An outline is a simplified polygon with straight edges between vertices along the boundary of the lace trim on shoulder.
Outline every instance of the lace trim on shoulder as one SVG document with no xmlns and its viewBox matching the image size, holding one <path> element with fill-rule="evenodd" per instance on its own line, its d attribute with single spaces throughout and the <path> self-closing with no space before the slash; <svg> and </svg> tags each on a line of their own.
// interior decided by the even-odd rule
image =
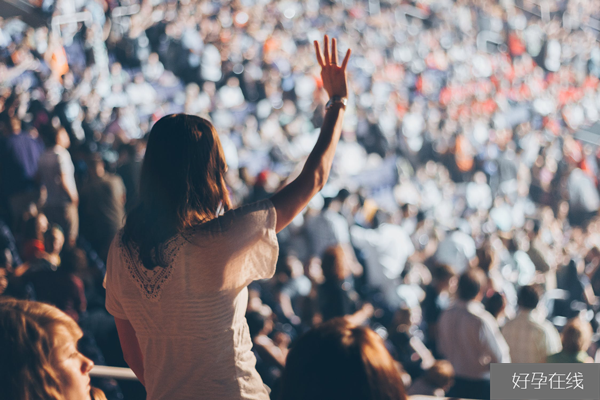
<svg viewBox="0 0 600 400">
<path fill-rule="evenodd" d="M 139 255 L 139 248 L 136 246 L 127 246 L 122 242 L 122 232 L 118 242 L 130 276 L 134 281 L 140 290 L 143 297 L 151 301 L 157 302 L 161 297 L 162 289 L 169 280 L 172 274 L 173 267 L 180 250 L 184 243 L 181 237 L 178 235 L 170 239 L 161 246 L 160 251 L 162 251 L 168 266 L 164 267 L 157 266 L 152 270 L 146 269 L 141 262 Z"/>
</svg>

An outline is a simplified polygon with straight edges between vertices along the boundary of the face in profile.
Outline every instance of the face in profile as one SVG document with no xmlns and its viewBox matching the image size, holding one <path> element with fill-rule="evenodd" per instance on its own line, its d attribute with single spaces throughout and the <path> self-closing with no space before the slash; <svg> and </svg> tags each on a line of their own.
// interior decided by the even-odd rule
<svg viewBox="0 0 600 400">
<path fill-rule="evenodd" d="M 52 363 L 59 381 L 60 388 L 65 400 L 91 400 L 90 393 L 91 389 L 89 372 L 94 365 L 92 361 L 79 352 L 77 345 L 78 341 L 82 335 L 76 337 L 65 328 L 60 327 L 57 332 L 55 342 L 57 344 L 53 352 Z"/>
</svg>

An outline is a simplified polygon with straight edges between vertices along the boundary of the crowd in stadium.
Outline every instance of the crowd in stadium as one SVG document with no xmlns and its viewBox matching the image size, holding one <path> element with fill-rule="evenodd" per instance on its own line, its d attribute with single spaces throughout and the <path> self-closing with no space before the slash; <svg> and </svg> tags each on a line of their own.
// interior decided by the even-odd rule
<svg viewBox="0 0 600 400">
<path fill-rule="evenodd" d="M 327 185 L 277 237 L 279 252 L 274 277 L 250 283 L 246 317 L 258 373 L 274 398 L 292 398 L 304 386 L 320 370 L 339 391 L 347 379 L 332 372 L 346 367 L 313 350 L 319 341 L 332 344 L 342 336 L 363 335 L 386 363 L 391 355 L 400 374 L 399 392 L 379 393 L 375 399 L 418 394 L 489 399 L 490 362 L 593 362 L 600 347 L 600 216 L 600 138 L 583 140 L 579 132 L 600 121 L 600 3 L 590 0 L 568 0 L 537 5 L 515 0 L 421 0 L 407 1 L 307 0 L 296 2 L 263 0 L 207 1 L 56 0 L 39 5 L 49 21 L 61 15 L 82 11 L 79 19 L 33 28 L 18 19 L 0 19 L 0 296 L 50 303 L 72 317 L 81 329 L 80 352 L 97 364 L 126 366 L 113 317 L 106 311 L 103 283 L 110 246 L 139 200 L 140 177 L 150 128 L 164 116 L 181 112 L 209 119 L 218 132 L 228 168 L 224 179 L 234 208 L 268 199 L 297 175 L 319 136 L 328 99 L 312 44 L 326 34 L 337 39 L 340 60 L 349 48 L 353 51 L 347 68 L 349 94 L 341 137 Z M 111 400 L 144 398 L 138 385 L 94 378 L 91 382 Z M 25 303 L 3 303 L 0 311 L 25 308 Z"/>
</svg>

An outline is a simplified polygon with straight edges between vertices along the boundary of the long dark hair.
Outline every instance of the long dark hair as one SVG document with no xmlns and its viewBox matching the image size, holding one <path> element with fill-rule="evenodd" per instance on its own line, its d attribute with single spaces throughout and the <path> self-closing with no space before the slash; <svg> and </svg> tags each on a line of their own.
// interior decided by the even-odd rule
<svg viewBox="0 0 600 400">
<path fill-rule="evenodd" d="M 166 267 L 166 262 L 160 250 L 160 245 L 183 230 L 215 218 L 220 207 L 227 212 L 231 207 L 225 181 L 226 162 L 217 132 L 210 122 L 197 116 L 181 114 L 164 116 L 154 125 L 150 133 L 141 173 L 140 186 L 140 202 L 128 215 L 124 230 L 123 239 L 124 244 L 138 247 L 140 257 L 144 267 L 151 270 L 156 266 Z"/>
</svg>

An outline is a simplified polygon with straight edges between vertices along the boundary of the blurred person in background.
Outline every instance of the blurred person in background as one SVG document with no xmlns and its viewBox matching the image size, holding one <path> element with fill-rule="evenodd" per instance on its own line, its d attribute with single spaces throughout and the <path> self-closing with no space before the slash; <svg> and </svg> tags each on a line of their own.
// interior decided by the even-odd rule
<svg viewBox="0 0 600 400">
<path fill-rule="evenodd" d="M 597 215 L 600 207 L 600 195 L 596 189 L 593 178 L 577 167 L 570 174 L 568 178 L 567 184 L 569 207 L 569 220 L 572 225 L 581 226 L 585 226 L 593 217 Z"/>
<path fill-rule="evenodd" d="M 15 270 L 22 264 L 22 260 L 19 252 L 17 242 L 11 230 L 8 226 L 1 218 L 0 220 L 0 251 L 6 253 L 7 260 L 11 262 L 7 267 L 9 271 L 13 272 Z"/>
<path fill-rule="evenodd" d="M 324 281 L 319 285 L 318 292 L 319 308 L 323 321 L 358 313 L 361 309 L 359 302 L 359 296 L 355 289 L 354 282 L 343 248 L 339 245 L 334 247 L 329 247 L 324 253 L 321 265 Z M 363 314 L 367 316 L 364 312 L 357 314 L 358 326 L 364 322 Z"/>
<path fill-rule="evenodd" d="M 39 267 L 29 271 L 23 276 L 23 283 L 25 286 L 26 299 L 47 303 L 55 306 L 68 315 L 75 321 L 79 322 L 81 315 L 86 311 L 87 305 L 83 283 L 81 279 L 75 275 L 76 261 L 76 248 L 64 251 L 60 265 L 56 269 Z"/>
<path fill-rule="evenodd" d="M 67 248 L 74 246 L 79 232 L 79 218 L 78 211 L 79 197 L 75 180 L 75 171 L 71 156 L 67 149 L 70 145 L 70 140 L 65 128 L 56 128 L 48 124 L 41 133 L 46 143 L 46 149 L 40 157 L 38 165 L 38 173 L 41 183 L 47 191 L 47 198 L 44 207 L 44 212 L 48 218 L 49 222 L 58 224 L 64 230 Z"/>
<path fill-rule="evenodd" d="M 310 255 L 321 257 L 328 248 L 334 246 L 340 246 L 349 265 L 355 274 L 359 274 L 360 265 L 357 266 L 358 263 L 350 239 L 350 232 L 347 220 L 339 213 L 341 206 L 341 202 L 335 198 L 325 198 L 323 206 L 319 214 L 308 216 L 304 225 L 310 246 Z"/>
<path fill-rule="evenodd" d="M 499 326 L 501 327 L 504 325 L 505 317 L 505 312 L 507 304 L 506 298 L 502 293 L 494 291 L 491 296 L 485 299 L 485 310 L 491 314 L 496 320 Z"/>
<path fill-rule="evenodd" d="M 0 184 L 3 194 L 1 205 L 8 207 L 11 216 L 10 227 L 15 228 L 19 220 L 31 203 L 37 204 L 40 198 L 39 185 L 35 178 L 38 170 L 38 161 L 43 151 L 43 145 L 40 139 L 29 132 L 22 129 L 22 123 L 17 115 L 10 115 L 11 112 L 9 108 L 7 115 L 9 115 L 8 132 L 8 136 L 3 136 L 0 130 Z"/>
<path fill-rule="evenodd" d="M 381 338 L 373 331 L 365 327 L 358 327 L 343 318 L 336 318 L 320 325 L 305 334 L 294 344 L 288 356 L 282 380 L 281 400 L 321 400 L 337 398 L 351 400 L 403 400 L 407 398 L 400 373 L 393 359 L 385 347 Z"/>
<path fill-rule="evenodd" d="M 119 176 L 106 172 L 104 162 L 99 153 L 92 156 L 88 164 L 89 168 L 89 179 L 80 190 L 80 207 L 81 233 L 90 243 L 104 262 L 106 262 L 110 245 L 114 237 L 124 224 L 126 197 L 125 187 L 122 180 Z"/>
<path fill-rule="evenodd" d="M 278 262 L 278 270 L 274 277 L 276 283 L 275 288 L 278 305 L 282 314 L 280 317 L 289 321 L 294 325 L 298 325 L 301 321 L 298 314 L 302 314 L 302 309 L 306 302 L 307 296 L 311 293 L 312 284 L 309 278 L 304 275 L 304 267 L 301 261 L 295 255 L 288 255 Z"/>
<path fill-rule="evenodd" d="M 390 214 L 378 209 L 373 219 L 372 228 L 365 228 L 355 225 L 351 228 L 352 243 L 364 254 L 366 279 L 370 290 L 381 293 L 384 306 L 391 309 L 398 307 L 399 299 L 395 289 L 401 282 L 401 275 L 410 256 L 414 255 L 415 249 L 410 237 L 401 226 L 392 223 Z"/>
<path fill-rule="evenodd" d="M 594 363 L 593 359 L 586 353 L 591 344 L 593 331 L 589 323 L 579 316 L 568 321 L 561 332 L 562 350 L 558 353 L 547 356 L 546 363 Z"/>
<path fill-rule="evenodd" d="M 562 347 L 559 334 L 555 327 L 548 321 L 545 318 L 541 311 L 537 309 L 540 298 L 540 289 L 533 285 L 528 285 L 523 287 L 519 290 L 518 299 L 519 311 L 515 318 L 507 322 L 502 329 L 502 333 L 506 340 L 510 349 L 511 361 L 515 363 L 543 363 L 548 356 L 560 352 Z"/>
<path fill-rule="evenodd" d="M 410 375 L 411 379 L 415 380 L 423 375 L 424 371 L 428 369 L 434 363 L 435 359 L 432 353 L 423 343 L 424 333 L 419 329 L 420 317 L 420 310 L 418 306 L 412 307 L 408 304 L 395 311 L 392 322 L 388 328 L 389 335 L 387 339 L 388 347 L 392 355 L 402 366 L 406 373 Z"/>
<path fill-rule="evenodd" d="M 277 345 L 270 336 L 273 332 L 273 325 L 272 314 L 268 316 L 264 316 L 261 312 L 253 311 L 249 311 L 246 315 L 249 330 L 253 345 L 253 352 L 257 359 L 256 368 L 264 383 L 271 388 L 274 388 L 285 366 L 286 358 L 288 353 L 287 344 L 283 345 Z"/>
<path fill-rule="evenodd" d="M 454 271 L 450 266 L 444 265 L 437 265 L 432 268 L 431 274 L 432 278 L 431 283 L 425 287 L 425 297 L 421 304 L 423 324 L 423 328 L 426 335 L 425 342 L 435 355 L 436 353 L 437 323 L 442 312 L 450 306 L 451 297 L 456 289 L 456 279 Z"/>
<path fill-rule="evenodd" d="M 11 283 L 10 294 L 18 298 L 36 300 L 35 289 L 36 283 L 40 283 L 44 285 L 48 284 L 47 278 L 46 274 L 56 272 L 61 264 L 61 259 L 60 255 L 63 249 L 65 239 L 62 230 L 57 224 L 48 229 L 44 235 L 43 251 L 39 252 L 38 257 L 33 259 L 29 262 L 24 264 L 18 269 L 15 272 Z M 50 291 L 59 291 L 51 285 Z"/>
<path fill-rule="evenodd" d="M 422 395 L 426 396 L 445 397 L 446 392 L 453 386 L 454 370 L 451 364 L 445 360 L 438 360 L 425 373 L 425 374 L 414 382 L 407 391 L 408 396 Z"/>
<path fill-rule="evenodd" d="M 24 229 L 24 233 L 21 253 L 25 262 L 30 262 L 42 258 L 45 251 L 44 240 L 44 236 L 48 228 L 49 223 L 46 217 L 43 213 L 38 213 L 38 215 L 31 217 L 25 222 Z"/>
<path fill-rule="evenodd" d="M 596 304 L 597 299 L 588 276 L 584 274 L 585 270 L 585 262 L 580 256 L 574 256 L 569 260 L 567 265 L 564 266 L 557 271 L 557 287 L 566 291 L 567 295 L 567 299 L 559 299 L 555 301 L 555 313 L 570 318 L 578 314 L 579 310 L 583 307 L 587 308 Z"/>
<path fill-rule="evenodd" d="M 485 310 L 481 302 L 483 295 L 482 288 L 485 281 L 485 274 L 480 269 L 472 269 L 462 274 L 459 279 L 457 290 L 457 299 L 454 305 L 441 314 L 438 324 L 438 350 L 453 366 L 456 374 L 455 383 L 448 393 L 448 397 L 453 397 L 477 399 L 490 399 L 490 363 L 507 363 L 511 361 L 508 346 L 499 329 L 498 324 L 493 316 Z"/>
<path fill-rule="evenodd" d="M 128 213 L 137 203 L 139 199 L 139 182 L 141 171 L 142 162 L 138 158 L 138 152 L 136 144 L 129 143 L 121 145 L 119 149 L 119 157 L 117 165 L 117 174 L 122 178 L 126 191 L 126 201 L 125 208 Z"/>
</svg>

